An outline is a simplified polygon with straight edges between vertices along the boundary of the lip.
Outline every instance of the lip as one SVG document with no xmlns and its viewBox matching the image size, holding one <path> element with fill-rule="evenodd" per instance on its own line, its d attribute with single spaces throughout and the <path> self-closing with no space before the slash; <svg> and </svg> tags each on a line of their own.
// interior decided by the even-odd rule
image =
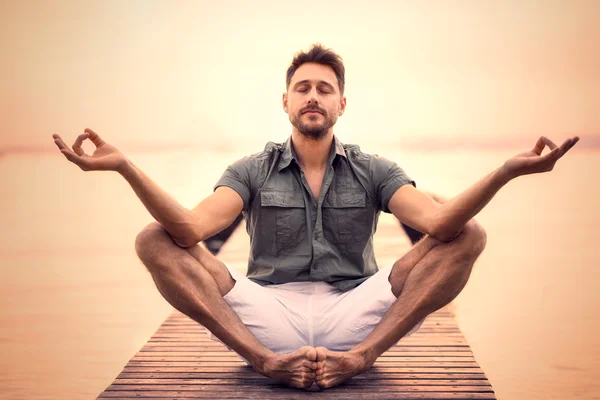
<svg viewBox="0 0 600 400">
<path fill-rule="evenodd" d="M 302 113 L 305 114 L 321 114 L 321 115 L 323 114 L 319 111 L 315 110 L 309 110 Z"/>
</svg>

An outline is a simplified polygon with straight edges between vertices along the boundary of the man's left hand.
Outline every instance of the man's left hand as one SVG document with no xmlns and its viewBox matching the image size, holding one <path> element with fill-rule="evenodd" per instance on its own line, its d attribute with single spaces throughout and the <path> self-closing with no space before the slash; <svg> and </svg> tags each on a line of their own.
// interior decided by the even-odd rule
<svg viewBox="0 0 600 400">
<path fill-rule="evenodd" d="M 517 176 L 551 171 L 559 159 L 579 141 L 579 137 L 577 136 L 568 139 L 559 147 L 546 137 L 542 136 L 538 140 L 533 150 L 520 153 L 506 161 L 503 167 L 509 176 L 513 178 Z M 542 156 L 542 152 L 546 146 L 552 151 Z"/>
</svg>

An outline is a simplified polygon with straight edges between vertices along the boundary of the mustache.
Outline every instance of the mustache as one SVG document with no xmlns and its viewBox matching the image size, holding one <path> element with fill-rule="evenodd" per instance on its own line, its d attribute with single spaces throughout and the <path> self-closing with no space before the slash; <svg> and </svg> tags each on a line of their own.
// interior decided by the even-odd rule
<svg viewBox="0 0 600 400">
<path fill-rule="evenodd" d="M 326 114 L 324 110 L 323 110 L 317 106 L 310 106 L 301 110 L 302 115 L 303 114 L 309 111 L 316 111 L 324 115 Z"/>
</svg>

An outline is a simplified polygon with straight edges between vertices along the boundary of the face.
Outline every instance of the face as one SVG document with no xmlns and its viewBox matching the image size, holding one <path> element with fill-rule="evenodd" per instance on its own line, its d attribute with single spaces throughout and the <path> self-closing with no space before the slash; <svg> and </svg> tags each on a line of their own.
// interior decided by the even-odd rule
<svg viewBox="0 0 600 400">
<path fill-rule="evenodd" d="M 295 129 L 301 134 L 309 138 L 317 140 L 325 136 L 343 113 L 346 105 L 346 98 L 340 92 L 336 76 L 332 68 L 324 65 L 312 63 L 305 63 L 298 68 L 292 78 L 287 92 L 283 96 L 283 107 Z"/>
</svg>

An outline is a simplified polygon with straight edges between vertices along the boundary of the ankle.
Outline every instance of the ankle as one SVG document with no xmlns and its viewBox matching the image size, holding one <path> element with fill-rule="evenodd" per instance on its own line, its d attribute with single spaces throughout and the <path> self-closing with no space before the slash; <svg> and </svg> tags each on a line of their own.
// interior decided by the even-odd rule
<svg viewBox="0 0 600 400">
<path fill-rule="evenodd" d="M 265 349 L 266 351 L 260 353 L 248 360 L 254 369 L 261 374 L 265 376 L 265 372 L 269 369 L 269 365 L 275 360 L 278 355 L 269 349 Z"/>
<path fill-rule="evenodd" d="M 362 348 L 358 346 L 348 351 L 348 352 L 359 358 L 363 364 L 361 369 L 364 371 L 370 368 L 374 363 L 378 357 L 373 351 L 373 349 L 369 348 Z"/>
</svg>

